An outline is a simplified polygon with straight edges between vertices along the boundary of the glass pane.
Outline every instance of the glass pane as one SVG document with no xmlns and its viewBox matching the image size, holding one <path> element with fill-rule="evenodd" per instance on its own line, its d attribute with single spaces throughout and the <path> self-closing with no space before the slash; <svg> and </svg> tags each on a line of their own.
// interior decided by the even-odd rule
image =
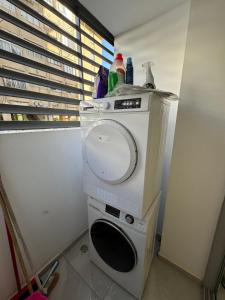
<svg viewBox="0 0 225 300">
<path fill-rule="evenodd" d="M 79 116 L 53 115 L 46 115 L 28 114 L 17 114 L 13 113 L 9 114 L 0 113 L 0 120 L 5 121 L 80 121 L 80 117 Z"/>
<path fill-rule="evenodd" d="M 34 61 L 37 61 L 41 63 L 49 66 L 76 76 L 81 78 L 83 73 L 79 70 L 67 65 L 63 64 L 60 62 L 35 52 L 22 47 L 15 44 L 2 39 L 0 39 L 0 49 L 28 58 Z M 7 65 L 11 63 L 9 62 L 8 61 Z"/>
<path fill-rule="evenodd" d="M 5 70 L 6 69 L 7 69 L 23 73 L 27 75 L 31 75 L 39 78 L 44 79 L 68 86 L 74 87 L 80 89 L 82 89 L 82 84 L 83 83 L 74 81 L 75 80 L 68 79 L 65 77 L 57 76 L 57 75 L 46 72 L 30 67 L 7 60 L 3 59 L 0 59 L 0 66 L 3 66 Z"/>
<path fill-rule="evenodd" d="M 136 263 L 136 252 L 131 242 L 124 232 L 120 228 L 114 224 L 109 224 L 112 223 L 107 221 L 101 220 L 94 222 L 91 228 L 91 238 L 94 246 L 97 252 L 104 262 L 114 269 L 120 272 L 127 272 L 131 271 L 134 267 Z"/>
<path fill-rule="evenodd" d="M 39 100 L 22 98 L 16 97 L 4 96 L 0 96 L 0 104 L 5 104 L 16 105 L 27 106 L 38 107 L 47 108 L 62 109 L 75 110 L 75 111 L 79 109 L 79 105 L 75 104 L 57 103 L 58 102 L 43 101 Z"/>
<path fill-rule="evenodd" d="M 84 72 L 83 75 L 83 76 L 85 80 L 90 80 L 88 81 L 94 82 L 94 80 L 95 76 L 89 74 Z"/>
<path fill-rule="evenodd" d="M 81 19 L 80 23 L 81 29 L 84 31 L 98 42 L 101 43 L 103 39 L 98 33 L 89 26 L 83 21 Z"/>
<path fill-rule="evenodd" d="M 13 97 L 5 96 L 0 96 L 0 104 L 16 105 L 34 107 L 46 108 L 59 109 L 68 110 L 72 110 L 76 111 L 79 110 L 79 105 L 73 104 L 69 104 L 53 102 L 43 101 L 30 99 Z M 3 114 L 5 113 L 1 114 L 0 115 L 1 120 L 9 121 L 12 120 L 16 120 L 20 121 L 27 120 L 36 120 L 45 121 L 43 120 L 49 121 L 53 120 L 70 121 L 79 121 L 79 116 L 67 116 L 45 115 L 35 115 L 13 114 Z M 19 86 L 19 82 L 14 82 L 14 83 L 17 87 Z"/>
<path fill-rule="evenodd" d="M 88 91 L 92 93 L 93 91 L 93 87 L 89 85 L 84 84 L 84 90 L 87 91 Z"/>
<path fill-rule="evenodd" d="M 111 61 L 114 60 L 112 56 L 107 50 L 114 52 L 112 45 L 111 47 L 96 31 L 82 21 L 68 8 L 64 5 L 63 1 L 55 0 L 44 0 L 51 8 L 41 4 L 36 0 L 31 1 L 19 0 L 40 15 L 67 33 L 65 34 L 61 33 L 61 30 L 49 26 L 35 17 L 6 0 L 0 0 L 0 8 L 4 11 L 27 24 L 33 28 L 57 41 L 60 45 L 56 45 L 43 39 L 36 36 L 31 32 L 26 31 L 7 21 L 1 18 L 1 29 L 4 31 L 46 51 L 45 55 L 38 53 L 38 50 L 34 51 L 27 49 L 25 45 L 20 46 L 4 39 L 0 39 L 0 49 L 16 55 L 17 62 L 5 59 L 0 59 L 0 67 L 9 70 L 17 72 L 53 82 L 55 84 L 64 85 L 65 87 L 51 88 L 39 84 L 39 82 L 31 83 L 11 78 L 0 77 L 0 85 L 12 89 L 17 89 L 59 97 L 81 100 L 91 100 L 91 95 L 84 96 L 75 92 L 67 92 L 66 86 L 77 88 L 92 93 L 93 87 L 76 79 L 66 78 L 67 76 L 55 75 L 53 69 L 79 77 L 89 81 L 94 82 L 94 76 L 70 66 L 71 63 L 82 66 L 96 74 L 99 68 L 98 65 L 102 65 L 108 68 L 111 64 L 104 60 L 104 57 Z M 49 101 L 40 101 L 18 97 L 0 96 L 0 103 L 41 107 L 78 110 L 78 105 L 60 103 Z M 12 114 L 0 114 L 0 120 L 69 120 L 79 120 L 79 116 L 35 115 L 29 115 L 10 113 Z M 30 60 L 30 64 L 37 62 L 51 68 L 47 71 L 40 70 L 36 67 L 29 67 L 19 61 L 19 57 L 23 57 Z M 80 41 L 91 49 L 81 48 L 79 41 Z M 84 30 L 88 36 L 80 33 L 79 26 Z M 83 62 L 75 53 L 84 55 Z M 65 59 L 68 63 L 61 63 L 60 58 Z M 64 46 L 69 47 L 68 51 L 61 48 Z M 47 53 L 54 54 L 53 58 L 49 57 Z M 93 54 L 91 50 L 97 53 Z"/>
<path fill-rule="evenodd" d="M 108 69 L 109 69 L 111 65 L 112 64 L 103 59 L 105 58 L 113 62 L 114 58 L 107 50 L 103 48 L 104 47 L 108 49 L 110 51 L 114 53 L 114 47 L 98 34 L 89 26 L 85 23 L 86 22 L 81 21 L 81 29 L 85 31 L 89 36 L 93 38 L 99 43 L 103 46 L 101 47 L 100 45 L 94 42 L 94 41 L 83 34 L 81 34 L 81 41 L 90 48 L 92 49 L 104 57 L 99 57 L 100 56 L 94 54 L 88 50 L 83 48 L 82 49 L 82 54 L 86 57 L 94 61 L 100 65 L 102 65 Z"/>
<path fill-rule="evenodd" d="M 73 41 L 62 34 L 56 31 L 50 27 L 40 21 L 26 12 L 14 6 L 12 15 L 13 15 L 22 21 L 28 24 L 49 36 L 61 43 L 78 52 L 80 52 L 81 51 L 80 46 L 76 45 L 78 44 L 74 42 Z M 37 11 L 40 15 L 44 15 L 45 11 L 43 7 L 39 5 L 38 7 L 38 11 Z M 73 37 L 78 38 L 79 38 L 79 34 L 77 30 L 73 29 Z M 52 16 L 48 16 L 48 18 L 50 17 Z"/>
<path fill-rule="evenodd" d="M 11 13 L 15 13 L 16 11 L 16 7 L 12 4 L 6 0 L 1 0 L 0 3 L 0 8 L 6 11 Z"/>
<path fill-rule="evenodd" d="M 106 47 L 107 49 L 113 53 L 114 53 L 114 46 L 109 43 L 109 42 L 104 39 L 102 41 L 102 45 Z"/>
<path fill-rule="evenodd" d="M 2 19 L 1 24 L 1 29 L 29 42 L 42 48 L 46 50 L 64 58 L 79 65 L 81 65 L 81 60 L 77 56 L 70 53 L 50 43 L 43 40 L 24 30 L 19 28 L 12 24 Z"/>
<path fill-rule="evenodd" d="M 86 61 L 85 60 L 84 58 L 83 63 L 83 67 L 95 73 L 96 75 L 97 73 L 99 69 L 100 68 Z"/>
<path fill-rule="evenodd" d="M 86 49 L 82 48 L 82 54 L 86 57 L 99 64 L 100 65 L 102 64 L 103 60 L 103 59 L 96 55 Z"/>
<path fill-rule="evenodd" d="M 85 95 L 84 98 L 85 101 L 89 101 L 93 99 L 91 98 L 93 97 Z"/>
<path fill-rule="evenodd" d="M 72 26 L 59 17 L 53 12 L 51 11 L 47 8 L 36 1 L 33 1 L 29 2 L 26 0 L 21 0 L 23 3 L 30 7 L 34 10 L 59 27 L 74 37 L 79 38 L 79 32 Z M 65 17 L 73 23 L 77 25 L 79 24 L 78 17 L 76 16 L 71 12 L 63 5 L 59 5 L 58 1 L 49 0 L 51 1 L 44 1 L 46 2 L 50 5 L 52 6 Z M 65 11 L 63 13 L 63 6 L 65 7 Z"/>
<path fill-rule="evenodd" d="M 75 93 L 64 91 L 60 89 L 55 89 L 39 85 L 26 82 L 8 78 L 0 77 L 0 86 L 8 87 L 13 88 L 31 91 L 33 92 L 46 94 L 50 95 L 64 97 L 79 100 L 83 100 L 83 95 Z"/>
<path fill-rule="evenodd" d="M 106 58 L 112 62 L 113 62 L 114 58 L 111 54 L 97 44 L 93 41 L 85 36 L 86 35 L 81 34 L 81 40 L 83 44 L 87 45 L 87 46 L 95 51 Z M 102 45 L 104 45 L 104 41 L 106 40 L 102 40 Z M 84 53 L 84 55 L 88 56 L 89 55 Z M 88 52 L 90 51 L 86 50 L 88 54 Z M 100 63 L 101 65 L 101 62 L 97 62 Z"/>
</svg>

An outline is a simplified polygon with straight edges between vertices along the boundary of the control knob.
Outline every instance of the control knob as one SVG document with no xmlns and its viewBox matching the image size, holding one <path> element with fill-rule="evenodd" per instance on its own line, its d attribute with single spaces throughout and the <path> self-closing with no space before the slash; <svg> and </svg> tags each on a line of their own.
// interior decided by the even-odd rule
<svg viewBox="0 0 225 300">
<path fill-rule="evenodd" d="M 134 217 L 131 215 L 127 214 L 125 217 L 126 222 L 130 224 L 133 224 L 134 222 Z"/>
<path fill-rule="evenodd" d="M 105 110 L 109 109 L 110 105 L 110 103 L 108 102 L 103 102 L 100 104 L 100 108 L 104 110 Z"/>
</svg>

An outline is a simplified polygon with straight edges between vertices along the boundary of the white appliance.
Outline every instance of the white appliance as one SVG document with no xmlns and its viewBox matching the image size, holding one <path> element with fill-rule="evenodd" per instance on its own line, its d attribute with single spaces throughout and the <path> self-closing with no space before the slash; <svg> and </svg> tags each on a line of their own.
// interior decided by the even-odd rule
<svg viewBox="0 0 225 300">
<path fill-rule="evenodd" d="M 93 262 L 115 281 L 138 299 L 141 299 L 154 251 L 154 244 L 159 202 L 159 196 L 155 201 L 143 220 L 136 219 L 132 216 L 106 204 L 89 197 L 88 202 L 89 236 L 90 257 Z"/>
<path fill-rule="evenodd" d="M 86 102 L 81 102 L 80 107 L 80 112 L 83 147 L 84 173 L 84 191 L 89 195 L 96 199 L 129 213 L 141 219 L 149 208 L 160 191 L 161 175 L 167 124 L 168 117 L 171 101 L 156 93 L 147 93 L 143 94 L 113 97 L 101 99 L 97 99 Z"/>
</svg>

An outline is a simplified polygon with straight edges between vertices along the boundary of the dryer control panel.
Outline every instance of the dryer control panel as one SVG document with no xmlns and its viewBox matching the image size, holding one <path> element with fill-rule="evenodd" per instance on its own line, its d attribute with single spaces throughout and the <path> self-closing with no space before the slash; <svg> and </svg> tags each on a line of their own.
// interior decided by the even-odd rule
<svg viewBox="0 0 225 300">
<path fill-rule="evenodd" d="M 115 100 L 114 104 L 114 108 L 115 110 L 120 109 L 134 109 L 141 108 L 141 100 L 143 99 L 139 98 L 134 98 L 130 99 L 120 100 Z"/>
<path fill-rule="evenodd" d="M 114 113 L 137 112 L 143 112 L 150 111 L 151 101 L 152 101 L 153 93 L 143 93 L 145 94 L 127 95 L 114 97 L 110 97 L 99 99 L 94 99 L 90 101 L 81 101 L 80 104 L 80 111 L 81 117 L 83 114 Z"/>
</svg>

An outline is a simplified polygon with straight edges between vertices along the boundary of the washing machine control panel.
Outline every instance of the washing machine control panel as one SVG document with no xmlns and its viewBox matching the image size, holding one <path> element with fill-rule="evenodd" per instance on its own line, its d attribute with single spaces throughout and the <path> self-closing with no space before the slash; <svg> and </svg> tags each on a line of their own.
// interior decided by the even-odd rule
<svg viewBox="0 0 225 300">
<path fill-rule="evenodd" d="M 104 217 L 112 222 L 114 222 L 120 226 L 119 224 L 123 224 L 139 232 L 143 233 L 147 232 L 147 227 L 148 223 L 145 219 L 145 218 L 141 220 L 133 216 L 132 215 L 122 211 L 121 210 L 109 205 L 101 202 L 91 197 L 89 197 L 88 202 L 89 202 L 88 206 L 102 214 L 103 219 Z"/>
<path fill-rule="evenodd" d="M 105 213 L 106 212 L 111 215 L 117 218 L 120 218 L 120 210 L 113 207 L 109 205 L 106 205 L 105 209 Z"/>
<path fill-rule="evenodd" d="M 111 216 L 114 219 L 116 219 L 125 224 L 137 230 L 142 232 L 146 232 L 147 228 L 146 227 L 146 222 L 143 221 L 138 219 L 131 215 L 121 211 L 118 209 L 116 209 L 116 208 L 106 204 L 104 210 L 106 214 Z"/>
</svg>

